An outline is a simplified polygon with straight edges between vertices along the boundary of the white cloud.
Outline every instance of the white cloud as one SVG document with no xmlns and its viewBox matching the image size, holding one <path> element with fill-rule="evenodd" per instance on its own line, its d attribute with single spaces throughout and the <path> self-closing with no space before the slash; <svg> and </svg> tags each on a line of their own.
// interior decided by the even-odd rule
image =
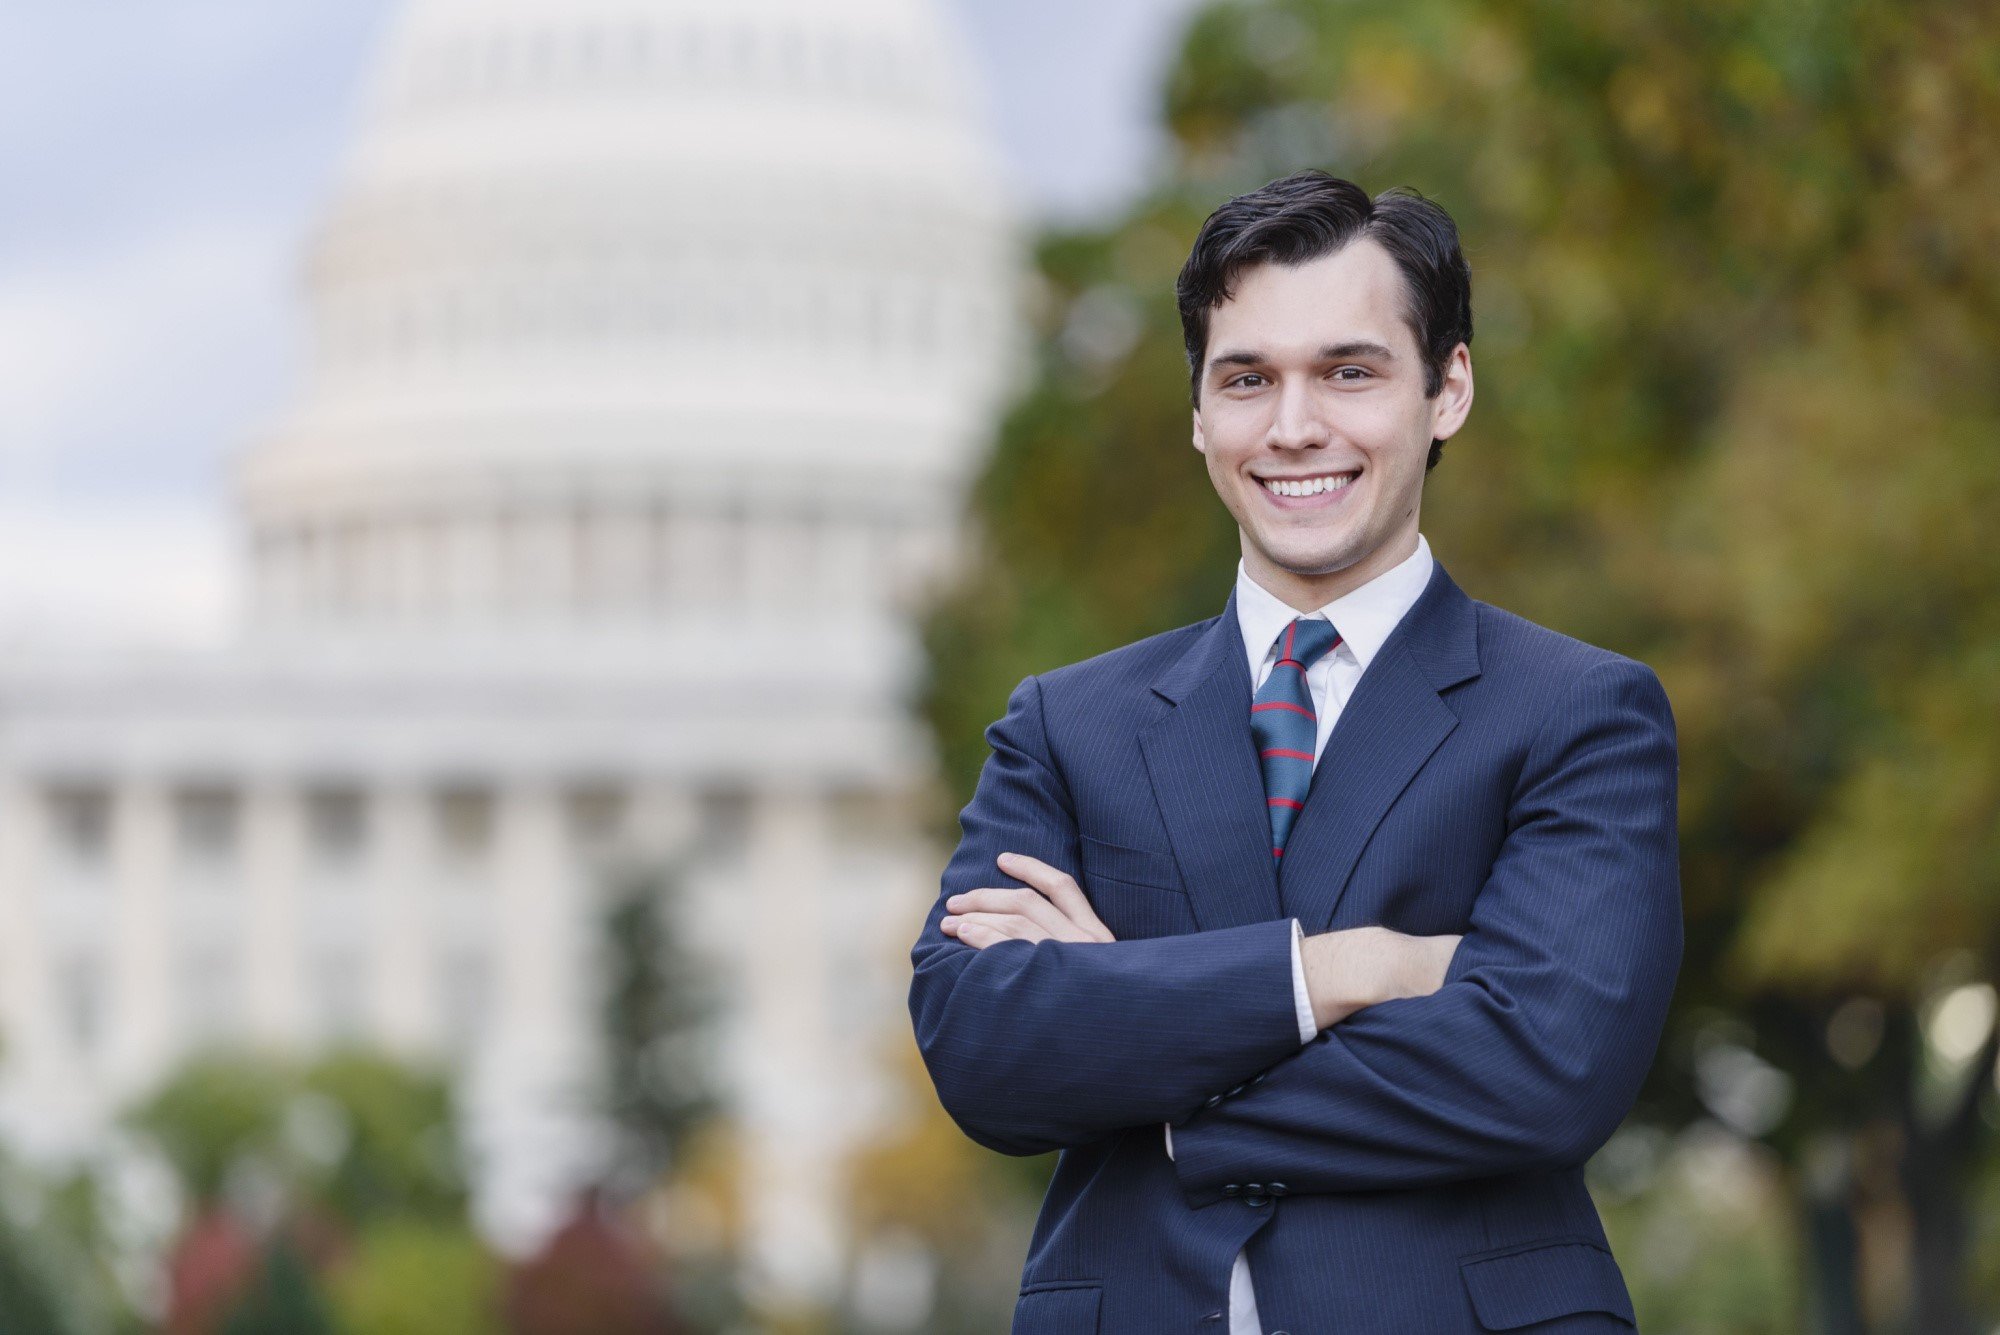
<svg viewBox="0 0 2000 1335">
<path fill-rule="evenodd" d="M 119 490 L 118 472 L 152 477 L 209 473 L 215 455 L 238 441 L 203 437 L 240 433 L 283 387 L 296 317 L 289 284 L 298 240 L 289 223 L 226 216 L 189 220 L 162 232 L 141 234 L 124 248 L 49 266 L 0 271 L 0 395 L 0 495 L 86 479 L 88 490 Z"/>
<path fill-rule="evenodd" d="M 202 637 L 226 622 L 238 576 L 225 523 L 226 480 L 220 467 L 283 401 L 302 339 L 295 278 L 305 226 L 323 204 L 370 49 L 399 0 L 309 0 L 272 6 L 201 0 L 154 6 L 83 0 L 66 5 L 0 6 L 0 170 L 8 200 L 0 215 L 0 641 L 26 633 Z M 1002 131 L 1030 189 L 1050 213 L 1090 211 L 1132 187 L 1150 124 L 1151 87 L 1163 46 L 1192 0 L 1111 0 L 1079 10 L 1058 0 L 1027 0 L 1012 9 L 952 0 L 994 91 Z"/>
<path fill-rule="evenodd" d="M 237 617 L 239 568 L 233 530 L 218 506 L 166 503 L 150 498 L 124 502 L 93 501 L 35 505 L 0 504 L 0 652 L 10 645 L 44 647 L 54 644 L 200 645 L 221 639 Z"/>
</svg>

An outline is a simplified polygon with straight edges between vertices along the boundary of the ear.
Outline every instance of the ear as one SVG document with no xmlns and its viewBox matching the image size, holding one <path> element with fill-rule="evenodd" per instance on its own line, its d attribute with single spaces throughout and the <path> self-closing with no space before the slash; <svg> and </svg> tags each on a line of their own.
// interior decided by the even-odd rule
<svg viewBox="0 0 2000 1335">
<path fill-rule="evenodd" d="M 1194 448 L 1205 455 L 1206 446 L 1205 435 L 1198 409 L 1191 409 L 1192 423 L 1192 440 Z"/>
<path fill-rule="evenodd" d="M 1433 403 L 1431 437 L 1435 440 L 1445 440 L 1457 432 L 1467 418 L 1474 396 L 1474 382 L 1468 347 L 1462 341 L 1454 350 L 1446 365 L 1443 385 Z"/>
</svg>

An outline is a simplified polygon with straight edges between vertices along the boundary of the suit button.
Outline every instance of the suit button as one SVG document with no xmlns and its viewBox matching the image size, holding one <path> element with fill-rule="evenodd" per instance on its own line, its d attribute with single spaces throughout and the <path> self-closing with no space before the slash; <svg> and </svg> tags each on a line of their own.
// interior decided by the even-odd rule
<svg viewBox="0 0 2000 1335">
<path fill-rule="evenodd" d="M 1204 1106 L 1212 1108 L 1220 1103 L 1222 1097 L 1221 1095 L 1212 1095 L 1205 1100 Z"/>
<path fill-rule="evenodd" d="M 1266 1189 L 1271 1196 L 1276 1197 L 1281 1197 L 1287 1194 L 1288 1189 L 1286 1185 L 1281 1182 L 1274 1182 L 1267 1185 Z"/>
<path fill-rule="evenodd" d="M 1244 1184 L 1244 1189 L 1246 1193 L 1254 1196 L 1264 1194 L 1264 1188 L 1263 1184 L 1253 1182 Z"/>
<path fill-rule="evenodd" d="M 1266 1078 L 1266 1072 L 1260 1072 L 1252 1077 L 1249 1083 L 1253 1084 L 1261 1082 Z"/>
<path fill-rule="evenodd" d="M 1228 1095 L 1233 1096 L 1241 1095 L 1247 1087 L 1247 1084 L 1239 1084 L 1228 1091 Z"/>
<path fill-rule="evenodd" d="M 1244 1197 L 1244 1203 L 1253 1208 L 1261 1208 L 1269 1205 L 1269 1199 L 1261 1195 L 1251 1195 Z"/>
<path fill-rule="evenodd" d="M 1225 1196 L 1233 1197 L 1238 1195 L 1242 1189 L 1239 1184 L 1230 1183 L 1225 1185 L 1220 1189 Z"/>
</svg>

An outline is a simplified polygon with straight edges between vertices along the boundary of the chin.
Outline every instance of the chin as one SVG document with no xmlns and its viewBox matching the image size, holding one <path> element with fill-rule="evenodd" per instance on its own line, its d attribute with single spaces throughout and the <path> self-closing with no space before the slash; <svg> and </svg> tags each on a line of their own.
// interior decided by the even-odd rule
<svg viewBox="0 0 2000 1335">
<path fill-rule="evenodd" d="M 1304 576 L 1319 576 L 1333 573 L 1352 564 L 1355 558 L 1346 544 L 1325 543 L 1305 547 L 1280 545 L 1265 548 L 1266 555 L 1274 564 L 1294 574 Z"/>
</svg>

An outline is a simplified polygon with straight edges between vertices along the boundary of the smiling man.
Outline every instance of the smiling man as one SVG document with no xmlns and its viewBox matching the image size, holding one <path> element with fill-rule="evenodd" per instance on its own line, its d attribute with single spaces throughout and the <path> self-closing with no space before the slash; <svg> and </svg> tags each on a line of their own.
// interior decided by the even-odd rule
<svg viewBox="0 0 2000 1335">
<path fill-rule="evenodd" d="M 1193 444 L 1242 538 L 1236 582 L 1221 615 L 1023 681 L 986 735 L 992 749 L 912 958 L 915 1035 L 943 1105 L 973 1140 L 1009 1155 L 1062 1151 L 1032 1238 L 1013 1324 L 1016 1335 L 1296 1335 L 1630 1330 L 1634 1311 L 1583 1180 L 1582 1166 L 1628 1113 L 1656 1049 L 1681 956 L 1675 724 L 1651 669 L 1468 597 L 1448 575 L 1418 527 L 1424 482 L 1472 406 L 1470 277 L 1449 215 L 1412 191 L 1367 192 L 1313 171 L 1230 200 L 1204 223 L 1177 284 L 1193 393 Z"/>
</svg>

